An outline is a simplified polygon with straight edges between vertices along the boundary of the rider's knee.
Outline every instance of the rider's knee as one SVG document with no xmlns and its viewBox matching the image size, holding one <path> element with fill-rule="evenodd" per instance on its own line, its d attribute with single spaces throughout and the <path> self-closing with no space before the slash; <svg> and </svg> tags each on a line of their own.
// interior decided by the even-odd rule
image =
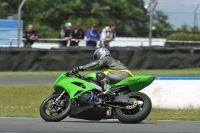
<svg viewBox="0 0 200 133">
<path fill-rule="evenodd" d="M 108 75 L 106 75 L 102 72 L 97 72 L 96 75 L 98 81 L 103 81 L 107 83 L 109 83 L 109 78 L 106 76 Z"/>
</svg>

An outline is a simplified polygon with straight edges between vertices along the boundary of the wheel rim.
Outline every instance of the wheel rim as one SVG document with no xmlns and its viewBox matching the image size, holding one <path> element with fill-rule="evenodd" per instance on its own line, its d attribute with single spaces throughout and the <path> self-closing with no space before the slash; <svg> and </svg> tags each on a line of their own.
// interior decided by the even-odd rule
<svg viewBox="0 0 200 133">
<path fill-rule="evenodd" d="M 120 113 L 122 113 L 124 115 L 128 116 L 132 116 L 136 115 L 142 111 L 144 109 L 145 105 L 145 101 L 143 97 L 139 95 L 132 95 L 128 97 L 131 99 L 137 99 L 138 104 L 135 108 L 131 109 L 125 109 L 121 108 L 119 109 Z"/>
<path fill-rule="evenodd" d="M 56 99 L 59 95 L 53 97 L 52 98 L 45 102 L 43 108 L 43 112 L 44 112 L 46 116 L 50 117 L 54 117 L 58 116 L 64 112 L 67 108 L 68 103 L 66 99 L 67 98 L 63 96 L 63 98 L 62 98 L 55 103 Z"/>
</svg>

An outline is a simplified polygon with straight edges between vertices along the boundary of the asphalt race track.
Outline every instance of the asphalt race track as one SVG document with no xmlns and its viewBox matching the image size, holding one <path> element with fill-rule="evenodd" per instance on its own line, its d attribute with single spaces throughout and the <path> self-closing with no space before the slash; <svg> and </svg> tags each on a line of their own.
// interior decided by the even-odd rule
<svg viewBox="0 0 200 133">
<path fill-rule="evenodd" d="M 71 119 L 69 118 L 64 120 L 60 122 L 46 122 L 39 118 L 0 118 L 0 133 L 199 133 L 200 127 L 199 128 L 200 122 L 178 121 L 144 121 L 138 124 L 125 124 L 121 123 L 117 120 L 110 120 L 94 121 L 90 121 L 75 119 Z"/>
</svg>

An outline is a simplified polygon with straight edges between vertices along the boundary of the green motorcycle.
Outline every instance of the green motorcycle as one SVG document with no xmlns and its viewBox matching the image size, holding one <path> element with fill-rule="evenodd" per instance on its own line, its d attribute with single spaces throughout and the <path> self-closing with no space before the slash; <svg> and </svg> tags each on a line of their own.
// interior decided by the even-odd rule
<svg viewBox="0 0 200 133">
<path fill-rule="evenodd" d="M 144 120 L 148 116 L 151 111 L 152 105 L 150 98 L 146 94 L 139 92 L 141 90 L 152 83 L 156 77 L 152 76 L 135 76 L 129 77 L 119 82 L 113 84 L 109 84 L 107 88 L 116 95 L 106 95 L 102 98 L 103 97 L 99 98 L 98 95 L 102 90 L 96 79 L 96 73 L 91 73 L 85 77 L 79 73 L 73 74 L 70 72 L 65 72 L 60 75 L 57 79 L 54 84 L 54 88 L 55 92 L 50 96 L 45 99 L 42 103 L 40 107 L 40 114 L 42 118 L 46 121 L 53 122 L 57 122 L 62 120 L 67 117 L 89 120 L 98 120 L 105 119 L 107 115 L 118 119 L 121 123 L 138 123 Z"/>
</svg>

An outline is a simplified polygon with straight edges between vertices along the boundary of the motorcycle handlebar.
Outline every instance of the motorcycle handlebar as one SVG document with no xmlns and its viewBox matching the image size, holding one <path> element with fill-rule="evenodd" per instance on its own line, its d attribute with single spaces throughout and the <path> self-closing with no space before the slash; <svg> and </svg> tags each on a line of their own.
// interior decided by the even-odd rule
<svg viewBox="0 0 200 133">
<path fill-rule="evenodd" d="M 66 76 L 71 76 L 69 77 L 74 76 L 78 78 L 83 79 L 84 77 L 82 74 L 78 73 L 73 73 L 72 71 L 68 71 L 70 72 L 67 72 Z"/>
</svg>

